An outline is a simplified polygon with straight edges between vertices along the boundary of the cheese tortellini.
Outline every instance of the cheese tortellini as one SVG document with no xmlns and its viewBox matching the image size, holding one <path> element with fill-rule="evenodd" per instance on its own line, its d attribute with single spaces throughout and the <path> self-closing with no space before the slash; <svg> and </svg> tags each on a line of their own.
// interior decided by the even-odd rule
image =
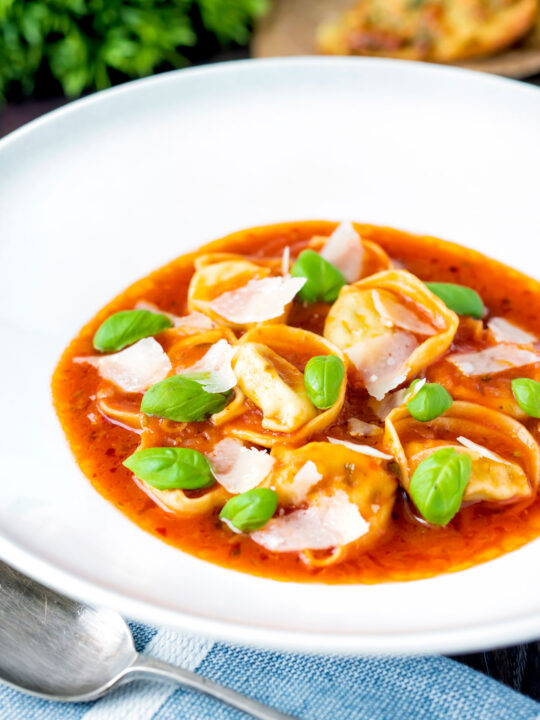
<svg viewBox="0 0 540 720">
<path fill-rule="evenodd" d="M 269 288 L 267 305 L 283 294 L 277 274 L 281 274 L 281 262 L 263 259 L 259 262 L 253 262 L 240 255 L 220 253 L 199 256 L 195 261 L 195 272 L 190 282 L 188 296 L 188 307 L 191 312 L 197 311 L 205 314 L 219 323 L 238 330 L 247 328 L 260 320 L 256 319 L 246 321 L 241 317 L 246 303 L 252 300 L 258 301 L 257 294 L 261 288 L 256 281 L 267 281 L 271 278 L 276 287 Z M 286 321 L 293 297 L 297 290 L 293 286 L 281 303 L 276 302 L 275 314 L 271 312 L 265 322 L 279 323 Z M 261 309 L 257 306 L 256 311 L 260 313 Z"/>
<path fill-rule="evenodd" d="M 458 452 L 468 454 L 472 460 L 472 471 L 463 497 L 464 502 L 481 501 L 515 501 L 532 495 L 536 490 L 540 477 L 540 450 L 535 440 L 522 424 L 504 414 L 473 403 L 457 401 L 443 415 L 427 423 L 422 423 L 414 419 L 404 407 L 396 408 L 387 416 L 383 444 L 386 450 L 394 455 L 400 468 L 401 484 L 408 491 L 411 476 L 420 463 L 436 451 L 451 446 Z"/>
<path fill-rule="evenodd" d="M 354 284 L 343 287 L 337 300 L 330 310 L 325 323 L 324 336 L 343 350 L 354 367 L 353 382 L 364 386 L 372 397 L 380 400 L 390 391 L 413 376 L 446 351 L 451 343 L 458 326 L 458 317 L 416 277 L 405 270 L 388 270 L 368 277 Z"/>
<path fill-rule="evenodd" d="M 348 547 L 364 548 L 375 541 L 384 531 L 389 521 L 395 497 L 397 483 L 384 460 L 366 455 L 344 446 L 325 442 L 312 442 L 296 450 L 276 445 L 271 454 L 275 461 L 272 472 L 263 484 L 276 490 L 281 504 L 291 512 L 271 520 L 262 530 L 251 534 L 255 541 L 271 550 L 302 552 L 302 559 L 309 565 L 324 565 L 344 558 Z M 330 555 L 315 555 L 314 551 L 331 551 Z"/>
<path fill-rule="evenodd" d="M 262 427 L 279 432 L 292 432 L 316 416 L 317 410 L 311 402 L 305 389 L 303 374 L 288 361 L 266 346 L 259 343 L 245 342 L 236 347 L 233 360 L 233 368 L 242 391 L 260 408 L 263 414 Z"/>
<path fill-rule="evenodd" d="M 329 426 L 338 416 L 345 398 L 346 376 L 342 380 L 336 402 L 329 408 L 323 411 L 317 409 L 308 397 L 304 384 L 303 367 L 312 356 L 333 354 L 346 362 L 340 350 L 320 336 L 303 329 L 282 325 L 269 324 L 256 327 L 244 334 L 235 349 L 232 365 L 238 381 L 238 385 L 243 394 L 262 414 L 262 420 L 245 404 L 245 413 L 227 425 L 225 431 L 230 435 L 268 447 L 284 441 L 294 445 Z"/>
</svg>

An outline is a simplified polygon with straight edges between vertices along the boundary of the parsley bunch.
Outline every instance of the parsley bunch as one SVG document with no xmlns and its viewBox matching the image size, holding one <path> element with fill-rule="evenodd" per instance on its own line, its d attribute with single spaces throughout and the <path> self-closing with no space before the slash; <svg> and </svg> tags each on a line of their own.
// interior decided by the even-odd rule
<svg viewBox="0 0 540 720">
<path fill-rule="evenodd" d="M 31 94 L 42 80 L 58 82 L 66 96 L 75 97 L 85 90 L 102 89 L 122 79 L 141 77 L 160 70 L 180 67 L 188 63 L 198 43 L 212 42 L 220 45 L 245 44 L 249 37 L 252 21 L 265 10 L 268 0 L 0 0 L 0 97 Z"/>
</svg>

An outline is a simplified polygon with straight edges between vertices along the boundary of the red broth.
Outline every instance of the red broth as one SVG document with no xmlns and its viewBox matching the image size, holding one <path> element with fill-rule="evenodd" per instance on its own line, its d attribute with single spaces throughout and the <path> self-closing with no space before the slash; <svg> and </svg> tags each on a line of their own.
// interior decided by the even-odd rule
<svg viewBox="0 0 540 720">
<path fill-rule="evenodd" d="M 398 490 L 390 525 L 382 539 L 368 550 L 348 554 L 343 562 L 321 567 L 308 567 L 297 553 L 271 553 L 246 536 L 234 534 L 219 521 L 216 511 L 204 516 L 181 517 L 159 506 L 144 492 L 121 462 L 138 447 L 139 437 L 133 430 L 111 422 L 99 412 L 95 396 L 101 381 L 93 366 L 74 363 L 72 358 L 93 353 L 92 338 L 99 325 L 113 312 L 131 308 L 139 299 L 155 303 L 160 309 L 180 315 L 187 313 L 186 298 L 195 256 L 209 252 L 238 252 L 250 257 L 279 257 L 286 245 L 294 258 L 314 235 L 329 235 L 336 224 L 320 221 L 281 224 L 242 231 L 207 245 L 198 252 L 180 257 L 131 286 L 100 311 L 81 331 L 65 351 L 54 374 L 52 386 L 56 411 L 78 464 L 98 492 L 143 529 L 171 545 L 207 561 L 250 574 L 291 581 L 337 583 L 374 583 L 421 578 L 470 567 L 517 548 L 540 535 L 540 500 L 536 497 L 514 504 L 479 503 L 463 507 L 449 525 L 437 529 L 418 522 L 403 491 Z M 504 316 L 540 336 L 540 283 L 473 251 L 430 237 L 422 237 L 383 227 L 356 225 L 363 238 L 378 243 L 390 257 L 423 280 L 461 283 L 477 290 L 491 314 Z M 320 304 L 308 307 L 295 306 L 288 323 L 320 333 L 328 306 Z M 205 452 L 221 438 L 220 430 L 207 422 L 184 430 L 189 446 Z M 463 319 L 450 351 L 481 348 Z M 349 395 L 341 414 L 370 419 L 361 396 Z M 448 363 L 438 362 L 426 372 L 441 376 L 454 372 Z M 471 399 L 480 401 L 486 388 L 481 379 L 471 389 Z M 538 441 L 539 421 L 531 418 L 525 424 Z M 126 405 L 136 408 L 141 396 L 126 397 Z"/>
</svg>

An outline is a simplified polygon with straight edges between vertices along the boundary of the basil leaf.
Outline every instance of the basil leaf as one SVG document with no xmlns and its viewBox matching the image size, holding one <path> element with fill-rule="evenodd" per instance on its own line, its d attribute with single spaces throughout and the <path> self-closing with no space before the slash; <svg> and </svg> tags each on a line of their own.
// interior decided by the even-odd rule
<svg viewBox="0 0 540 720">
<path fill-rule="evenodd" d="M 428 282 L 425 283 L 429 290 L 443 301 L 447 307 L 455 312 L 459 315 L 468 315 L 477 318 L 483 317 L 484 306 L 481 298 L 477 292 L 468 287 L 451 283 Z"/>
<path fill-rule="evenodd" d="M 412 417 L 421 422 L 428 422 L 438 417 L 452 406 L 453 401 L 452 397 L 446 389 L 441 385 L 437 383 L 425 383 L 415 395 L 407 403 L 407 408 Z M 417 381 L 414 381 L 409 388 L 410 391 L 414 391 L 414 386 Z"/>
<path fill-rule="evenodd" d="M 117 312 L 105 320 L 98 329 L 94 336 L 93 343 L 95 349 L 101 352 L 107 352 L 118 351 L 131 344 L 143 338 L 155 335 L 173 326 L 170 319 L 165 315 L 147 310 L 141 309 Z"/>
<path fill-rule="evenodd" d="M 179 422 L 193 422 L 205 420 L 211 415 L 221 411 L 228 403 L 233 393 L 213 393 L 205 391 L 200 383 L 180 375 L 175 375 L 167 378 L 155 384 L 144 394 L 141 405 L 141 411 L 146 414 L 168 419 Z"/>
<path fill-rule="evenodd" d="M 277 494 L 274 490 L 267 488 L 255 488 L 231 498 L 222 509 L 219 516 L 221 520 L 225 520 L 238 530 L 244 532 L 249 532 L 258 529 L 267 523 L 269 519 L 273 516 L 277 508 L 278 500 Z"/>
<path fill-rule="evenodd" d="M 138 451 L 133 454 L 124 461 L 123 465 L 132 471 L 136 477 L 159 490 L 186 489 L 196 489 L 210 487 L 216 482 L 209 462 L 203 454 L 193 449 L 174 447 L 154 447 Z"/>
<path fill-rule="evenodd" d="M 334 302 L 338 296 L 340 289 L 348 283 L 342 273 L 334 266 L 317 253 L 311 250 L 304 250 L 299 255 L 291 270 L 291 276 L 306 278 L 306 282 L 297 295 L 300 300 L 309 303 L 313 303 L 319 300 L 326 302 Z"/>
<path fill-rule="evenodd" d="M 322 409 L 326 409 L 332 406 L 337 400 L 345 372 L 345 368 L 341 359 L 334 355 L 316 356 L 311 358 L 305 366 L 304 375 L 304 383 L 308 396 L 315 407 Z"/>
<path fill-rule="evenodd" d="M 448 447 L 436 451 L 425 460 L 418 465 L 411 479 L 409 489 L 409 495 L 422 515 L 428 522 L 438 525 L 446 525 L 459 510 L 472 467 L 472 461 L 470 456 L 464 453 L 457 452 L 454 448 Z"/>
<path fill-rule="evenodd" d="M 528 378 L 515 378 L 511 383 L 513 394 L 520 408 L 531 417 L 540 418 L 540 383 Z"/>
</svg>

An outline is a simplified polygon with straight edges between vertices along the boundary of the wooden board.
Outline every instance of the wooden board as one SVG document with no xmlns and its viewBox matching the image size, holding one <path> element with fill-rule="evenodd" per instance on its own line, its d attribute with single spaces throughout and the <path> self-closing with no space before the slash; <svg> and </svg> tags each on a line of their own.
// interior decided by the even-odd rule
<svg viewBox="0 0 540 720">
<path fill-rule="evenodd" d="M 314 40 L 317 26 L 323 21 L 340 14 L 351 6 L 353 0 L 273 0 L 271 11 L 259 24 L 255 31 L 252 43 L 252 49 L 254 57 L 268 57 L 317 54 Z M 517 78 L 525 78 L 540 72 L 540 15 L 535 26 L 527 37 L 511 48 L 494 56 L 457 63 L 455 65 L 481 71 Z"/>
</svg>

